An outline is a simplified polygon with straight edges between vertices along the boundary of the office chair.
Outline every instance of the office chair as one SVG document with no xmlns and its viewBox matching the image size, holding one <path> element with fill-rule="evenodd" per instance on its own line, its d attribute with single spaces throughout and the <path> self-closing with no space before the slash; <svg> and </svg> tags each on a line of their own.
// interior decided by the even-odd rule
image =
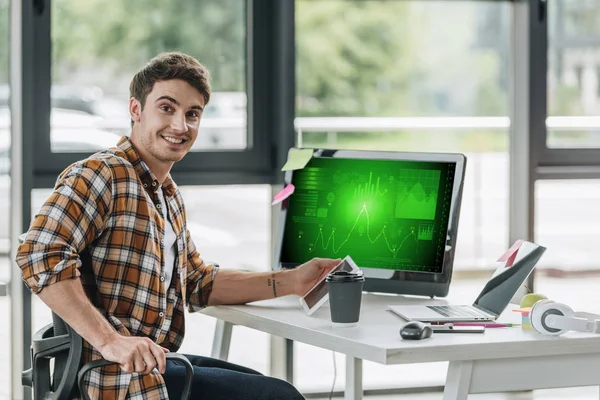
<svg viewBox="0 0 600 400">
<path fill-rule="evenodd" d="M 22 385 L 32 387 L 35 399 L 54 400 L 67 400 L 77 396 L 76 383 L 83 399 L 88 400 L 89 396 L 83 389 L 85 375 L 92 369 L 116 363 L 105 360 L 96 360 L 86 363 L 81 369 L 79 368 L 83 347 L 82 338 L 56 314 L 52 313 L 53 323 L 47 325 L 35 333 L 32 341 L 31 352 L 32 367 L 22 373 Z M 180 354 L 174 353 L 167 353 L 166 358 L 182 361 L 186 368 L 186 381 L 183 391 L 183 399 L 188 399 L 191 391 L 193 375 L 193 367 L 187 358 Z M 50 365 L 51 358 L 54 360 L 54 370 L 51 374 Z"/>
<path fill-rule="evenodd" d="M 34 334 L 31 347 L 31 368 L 22 372 L 22 384 L 32 388 L 34 399 L 55 400 L 68 400 L 77 396 L 77 389 L 79 389 L 83 400 L 88 400 L 89 396 L 83 389 L 85 375 L 92 369 L 116 363 L 102 359 L 91 361 L 79 368 L 83 347 L 83 341 L 80 335 L 76 332 L 57 315 L 52 313 L 53 323 L 47 325 Z M 167 359 L 174 359 L 182 362 L 186 368 L 186 380 L 183 390 L 183 399 L 188 399 L 191 392 L 193 376 L 193 367 L 185 356 L 175 353 L 166 353 Z M 23 244 L 24 234 L 19 236 L 19 242 Z M 54 369 L 51 373 L 51 360 L 54 360 Z"/>
</svg>

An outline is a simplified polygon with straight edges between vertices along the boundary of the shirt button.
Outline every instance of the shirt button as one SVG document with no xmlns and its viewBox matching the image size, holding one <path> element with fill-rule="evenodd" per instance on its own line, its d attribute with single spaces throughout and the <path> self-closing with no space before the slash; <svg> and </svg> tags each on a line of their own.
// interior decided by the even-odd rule
<svg viewBox="0 0 600 400">
<path fill-rule="evenodd" d="M 144 188 L 147 188 L 149 186 L 145 183 L 143 184 Z"/>
<path fill-rule="evenodd" d="M 164 312 L 159 312 L 159 316 L 162 317 L 164 316 Z"/>
<path fill-rule="evenodd" d="M 165 277 L 163 276 L 161 276 L 160 279 L 161 282 L 164 282 L 165 281 Z"/>
<path fill-rule="evenodd" d="M 157 182 L 156 184 L 156 181 L 153 181 L 152 184 L 153 187 L 156 186 Z"/>
</svg>

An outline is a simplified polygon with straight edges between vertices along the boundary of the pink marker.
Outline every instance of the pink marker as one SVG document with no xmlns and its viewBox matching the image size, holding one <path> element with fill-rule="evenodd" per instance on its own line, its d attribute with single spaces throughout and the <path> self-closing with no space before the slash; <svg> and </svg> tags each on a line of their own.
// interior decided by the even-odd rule
<svg viewBox="0 0 600 400">
<path fill-rule="evenodd" d="M 506 323 L 452 323 L 448 325 L 457 326 L 482 326 L 488 328 L 494 328 L 511 327 L 520 326 L 520 324 Z"/>
</svg>

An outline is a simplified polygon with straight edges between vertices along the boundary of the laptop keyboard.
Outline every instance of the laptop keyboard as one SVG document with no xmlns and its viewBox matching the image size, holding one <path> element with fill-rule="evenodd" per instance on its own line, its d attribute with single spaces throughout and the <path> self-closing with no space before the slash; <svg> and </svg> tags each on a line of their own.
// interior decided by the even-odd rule
<svg viewBox="0 0 600 400">
<path fill-rule="evenodd" d="M 477 318 L 487 317 L 487 316 L 475 308 L 471 306 L 463 305 L 465 306 L 447 305 L 443 305 L 435 306 L 437 305 L 426 306 L 436 312 L 444 316 L 449 317 L 479 317 Z"/>
</svg>

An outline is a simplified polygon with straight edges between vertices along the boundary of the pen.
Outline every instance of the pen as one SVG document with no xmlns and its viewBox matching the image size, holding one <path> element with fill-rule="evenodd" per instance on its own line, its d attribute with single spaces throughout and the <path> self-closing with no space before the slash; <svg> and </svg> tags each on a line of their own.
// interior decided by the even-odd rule
<svg viewBox="0 0 600 400">
<path fill-rule="evenodd" d="M 444 325 L 459 326 L 482 326 L 488 328 L 514 327 L 521 326 L 520 324 L 506 323 L 448 323 Z"/>
</svg>

